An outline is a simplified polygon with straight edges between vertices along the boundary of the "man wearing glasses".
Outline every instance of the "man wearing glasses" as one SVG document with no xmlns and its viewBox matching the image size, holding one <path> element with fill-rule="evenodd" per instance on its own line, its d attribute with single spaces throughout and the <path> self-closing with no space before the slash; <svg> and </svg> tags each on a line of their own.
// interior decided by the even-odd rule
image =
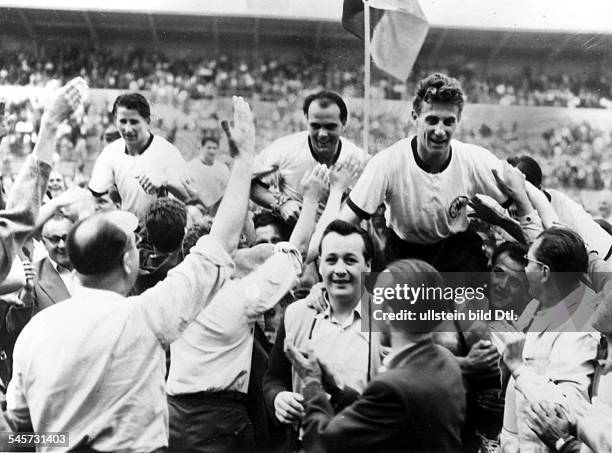
<svg viewBox="0 0 612 453">
<path fill-rule="evenodd" d="M 595 309 L 595 292 L 582 283 L 581 279 L 588 266 L 588 256 L 584 242 L 577 233 L 565 228 L 551 228 L 542 232 L 531 246 L 525 258 L 528 262 L 526 270 L 530 294 L 534 299 L 524 312 L 530 314 L 532 305 L 537 305 L 537 309 L 531 319 L 520 319 L 519 324 L 526 325 L 526 339 L 509 342 L 502 358 L 513 378 L 508 385 L 501 442 L 503 451 L 548 451 L 529 424 L 526 414 L 531 403 L 538 402 L 542 405 L 555 407 L 572 417 L 581 404 L 589 401 L 589 393 L 599 339 L 589 321 Z"/>
</svg>

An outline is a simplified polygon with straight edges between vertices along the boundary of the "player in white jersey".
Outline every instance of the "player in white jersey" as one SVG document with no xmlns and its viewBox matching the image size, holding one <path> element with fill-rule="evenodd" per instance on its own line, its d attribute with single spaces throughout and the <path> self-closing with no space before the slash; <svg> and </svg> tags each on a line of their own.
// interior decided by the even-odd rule
<svg viewBox="0 0 612 453">
<path fill-rule="evenodd" d="M 255 174 L 263 175 L 253 180 L 251 199 L 266 208 L 276 211 L 287 223 L 294 223 L 299 214 L 301 202 L 301 185 L 303 177 L 318 164 L 332 165 L 337 162 L 342 162 L 350 158 L 355 158 L 360 161 L 365 161 L 365 153 L 348 139 L 341 137 L 347 122 L 348 110 L 342 97 L 336 93 L 328 91 L 322 91 L 309 96 L 304 100 L 303 111 L 308 123 L 308 131 L 303 131 L 279 138 L 263 150 L 257 157 Z M 275 186 L 279 193 L 274 194 L 269 190 L 271 186 Z"/>
<path fill-rule="evenodd" d="M 121 197 L 123 210 L 129 211 L 141 218 L 148 206 L 165 187 L 175 196 L 185 199 L 188 195 L 181 183 L 185 162 L 179 150 L 163 138 L 150 132 L 150 107 L 145 97 L 137 93 L 130 93 L 118 97 L 115 101 L 113 111 L 116 125 L 121 137 L 105 147 L 96 161 L 89 184 L 90 191 L 96 196 L 101 196 L 108 192 L 111 187 L 115 185 Z"/>
<path fill-rule="evenodd" d="M 386 222 L 389 229 L 386 248 L 387 260 L 409 257 L 422 258 L 442 271 L 485 272 L 487 261 L 482 249 L 482 242 L 476 233 L 468 231 L 467 201 L 477 193 L 487 194 L 504 206 L 510 200 L 499 188 L 491 170 L 496 169 L 501 176 L 503 163 L 487 150 L 478 146 L 462 143 L 452 138 L 460 120 L 464 104 L 464 94 L 457 80 L 442 74 L 433 74 L 419 82 L 414 100 L 412 116 L 416 126 L 416 136 L 401 140 L 373 157 L 353 189 L 341 214 L 342 219 L 354 222 L 369 218 L 383 201 L 386 206 Z"/>
</svg>

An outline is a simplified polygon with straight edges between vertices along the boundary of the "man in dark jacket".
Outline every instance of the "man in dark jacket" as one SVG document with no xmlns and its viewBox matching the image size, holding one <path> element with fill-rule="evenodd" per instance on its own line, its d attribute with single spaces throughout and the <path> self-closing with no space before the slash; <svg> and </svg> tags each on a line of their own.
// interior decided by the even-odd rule
<svg viewBox="0 0 612 453">
<path fill-rule="evenodd" d="M 389 358 L 385 361 L 386 371 L 372 380 L 359 398 L 335 416 L 326 393 L 334 393 L 329 387 L 334 378 L 326 375 L 312 351 L 305 355 L 292 345 L 287 345 L 287 354 L 305 385 L 303 392 L 306 408 L 303 424 L 304 431 L 303 444 L 306 451 L 369 451 L 458 452 L 462 450 L 461 433 L 465 418 L 465 394 L 459 365 L 449 351 L 433 343 L 431 331 L 439 323 L 432 321 L 416 324 L 411 321 L 397 321 L 387 320 L 384 327 L 389 330 L 392 350 Z M 441 287 L 443 283 L 438 273 L 428 264 L 415 260 L 404 260 L 392 264 L 377 282 L 377 286 L 393 287 L 398 283 L 395 276 L 400 276 L 412 286 Z M 398 313 L 403 304 L 393 300 L 387 300 L 383 311 L 387 314 Z M 416 303 L 413 310 L 417 311 L 430 304 Z M 377 314 L 375 309 L 373 319 L 381 319 Z M 415 332 L 415 327 L 426 330 Z"/>
</svg>

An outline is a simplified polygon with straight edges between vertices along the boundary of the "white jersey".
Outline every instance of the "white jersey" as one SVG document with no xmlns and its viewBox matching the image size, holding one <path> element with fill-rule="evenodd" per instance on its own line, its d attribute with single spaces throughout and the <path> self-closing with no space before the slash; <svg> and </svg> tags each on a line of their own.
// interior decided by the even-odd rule
<svg viewBox="0 0 612 453">
<path fill-rule="evenodd" d="M 206 207 L 210 207 L 216 204 L 223 197 L 230 176 L 230 172 L 227 166 L 223 163 L 219 161 L 214 161 L 212 165 L 205 165 L 200 158 L 195 158 L 187 163 L 185 174 L 194 180 L 194 187 L 199 197 Z"/>
<path fill-rule="evenodd" d="M 295 200 L 302 201 L 302 180 L 307 173 L 319 163 L 312 154 L 308 140 L 308 131 L 302 131 L 278 139 L 261 151 L 256 160 L 255 173 L 271 171 L 270 173 L 260 179 L 270 185 L 278 188 L 280 192 Z M 337 162 L 343 162 L 350 156 L 356 156 L 361 162 L 365 161 L 365 152 L 346 138 L 340 137 L 341 147 Z"/>
<path fill-rule="evenodd" d="M 351 192 L 347 201 L 352 210 L 362 218 L 369 218 L 383 201 L 387 208 L 385 213 L 387 225 L 403 240 L 421 244 L 431 244 L 444 239 L 450 235 L 467 230 L 469 222 L 466 211 L 468 199 L 479 193 L 490 196 L 501 204 L 506 203 L 507 197 L 499 190 L 491 170 L 496 169 L 501 172 L 503 162 L 498 159 L 489 151 L 481 147 L 451 140 L 451 156 L 447 166 L 438 173 L 429 173 L 416 152 L 416 138 L 406 138 L 375 155 L 369 162 L 360 178 Z"/>
<path fill-rule="evenodd" d="M 603 259 L 607 256 L 612 246 L 612 236 L 607 233 L 602 227 L 595 222 L 590 214 L 585 211 L 583 207 L 574 201 L 565 194 L 556 190 L 545 189 L 551 197 L 551 204 L 558 215 L 560 221 L 578 233 L 588 245 L 592 249 L 597 251 L 599 256 Z"/>
<path fill-rule="evenodd" d="M 138 174 L 162 176 L 167 175 L 169 171 L 174 172 L 183 172 L 185 162 L 179 150 L 162 137 L 153 134 L 153 139 L 143 152 L 134 156 L 127 154 L 125 141 L 121 138 L 106 146 L 96 161 L 89 184 L 91 190 L 98 193 L 103 193 L 109 190 L 114 183 L 116 185 L 122 201 L 121 208 L 132 213 L 141 219 L 150 203 L 156 199 L 156 195 L 146 193 L 136 178 Z"/>
</svg>

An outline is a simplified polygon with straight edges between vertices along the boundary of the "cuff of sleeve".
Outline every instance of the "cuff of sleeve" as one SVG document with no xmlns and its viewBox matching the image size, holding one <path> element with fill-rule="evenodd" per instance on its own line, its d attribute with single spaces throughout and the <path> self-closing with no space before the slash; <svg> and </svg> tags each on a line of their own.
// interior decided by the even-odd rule
<svg viewBox="0 0 612 453">
<path fill-rule="evenodd" d="M 274 254 L 286 254 L 290 255 L 292 259 L 291 261 L 294 267 L 296 273 L 298 276 L 301 272 L 303 263 L 301 253 L 292 243 L 288 242 L 280 242 L 275 245 L 274 250 Z"/>
<path fill-rule="evenodd" d="M 521 226 L 529 225 L 534 223 L 538 221 L 540 219 L 538 212 L 534 210 L 529 213 L 523 216 L 518 217 L 517 219 Z"/>
<path fill-rule="evenodd" d="M 368 220 L 371 218 L 372 214 L 370 214 L 358 207 L 350 197 L 350 194 L 346 199 L 346 203 L 351 209 L 357 215 L 364 220 Z"/>
</svg>

